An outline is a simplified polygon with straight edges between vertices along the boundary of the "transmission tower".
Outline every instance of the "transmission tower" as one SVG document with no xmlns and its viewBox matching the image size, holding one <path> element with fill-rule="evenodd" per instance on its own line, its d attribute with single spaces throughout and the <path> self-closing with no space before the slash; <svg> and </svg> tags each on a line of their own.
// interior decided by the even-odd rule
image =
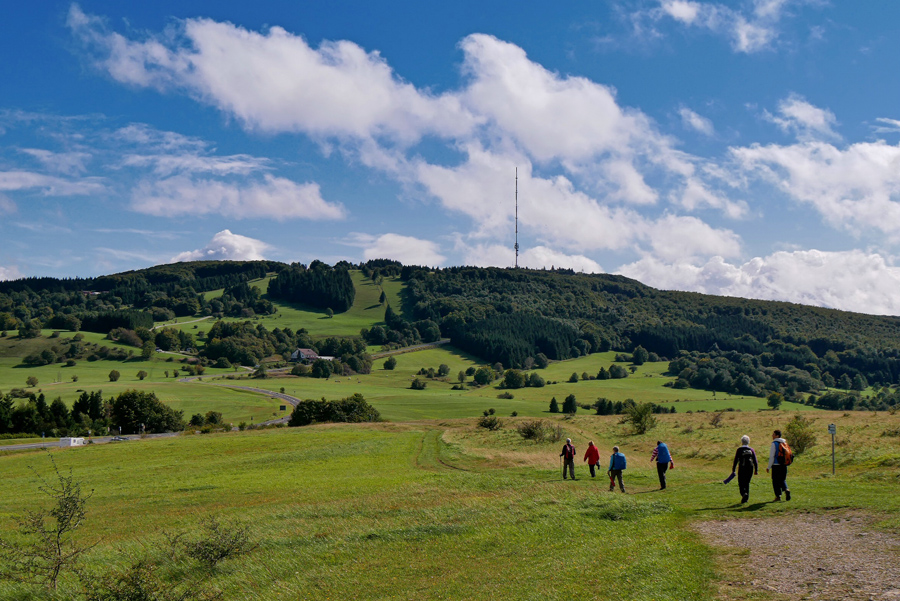
<svg viewBox="0 0 900 601">
<path fill-rule="evenodd" d="M 519 251 L 518 238 L 518 214 L 517 191 L 518 193 L 517 184 L 517 168 L 516 166 L 515 177 L 515 247 L 515 268 L 518 269 L 518 255 Z"/>
</svg>

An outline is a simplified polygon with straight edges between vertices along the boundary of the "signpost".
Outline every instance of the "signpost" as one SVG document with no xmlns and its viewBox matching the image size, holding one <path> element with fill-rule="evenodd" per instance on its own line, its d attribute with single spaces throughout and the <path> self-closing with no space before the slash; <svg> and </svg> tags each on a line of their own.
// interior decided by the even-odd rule
<svg viewBox="0 0 900 601">
<path fill-rule="evenodd" d="M 832 472 L 835 476 L 835 442 L 836 426 L 833 424 L 829 424 L 828 431 L 831 435 L 832 439 Z"/>
</svg>

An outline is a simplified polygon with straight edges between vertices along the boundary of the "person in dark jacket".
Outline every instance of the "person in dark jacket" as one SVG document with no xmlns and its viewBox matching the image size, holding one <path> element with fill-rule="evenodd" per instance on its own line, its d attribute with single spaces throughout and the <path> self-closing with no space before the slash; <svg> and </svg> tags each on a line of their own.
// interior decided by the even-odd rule
<svg viewBox="0 0 900 601">
<path fill-rule="evenodd" d="M 610 458 L 610 462 L 608 471 L 608 475 L 610 478 L 610 492 L 615 491 L 615 479 L 617 479 L 621 492 L 625 493 L 622 474 L 627 466 L 627 461 L 625 455 L 619 452 L 619 446 L 613 446 L 613 453 Z"/>
<path fill-rule="evenodd" d="M 576 455 L 576 450 L 572 443 L 570 438 L 567 438 L 566 443 L 564 446 L 560 455 L 563 459 L 563 480 L 567 479 L 567 468 L 571 475 L 571 479 L 575 481 L 574 468 L 574 458 Z"/>
<path fill-rule="evenodd" d="M 599 451 L 592 441 L 589 441 L 588 447 L 584 456 L 583 461 L 587 461 L 590 470 L 591 478 L 595 477 L 595 470 L 599 462 Z"/>
<path fill-rule="evenodd" d="M 738 484 L 742 504 L 747 502 L 749 498 L 751 480 L 754 475 L 758 475 L 758 463 L 755 451 L 749 445 L 750 438 L 744 434 L 741 439 L 741 445 L 736 451 L 733 462 L 732 470 L 732 474 L 737 473 Z"/>
<path fill-rule="evenodd" d="M 650 462 L 656 462 L 658 475 L 660 486 L 660 490 L 666 489 L 667 482 L 666 479 L 666 472 L 670 467 L 674 469 L 674 463 L 667 445 L 661 441 L 657 441 L 657 445 L 652 452 Z"/>
</svg>

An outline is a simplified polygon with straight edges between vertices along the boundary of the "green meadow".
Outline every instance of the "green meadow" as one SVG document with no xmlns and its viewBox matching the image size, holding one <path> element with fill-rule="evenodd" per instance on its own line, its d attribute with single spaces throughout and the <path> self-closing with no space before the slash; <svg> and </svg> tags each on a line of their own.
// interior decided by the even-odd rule
<svg viewBox="0 0 900 601">
<path fill-rule="evenodd" d="M 788 478 L 795 498 L 789 503 L 771 503 L 770 483 L 763 474 L 753 480 L 750 503 L 739 506 L 736 485 L 721 485 L 740 435 L 747 433 L 765 461 L 769 431 L 792 414 L 772 411 L 730 414 L 715 428 L 706 413 L 663 415 L 650 433 L 634 437 L 614 416 L 551 417 L 582 453 L 589 438 L 597 443 L 605 459 L 614 443 L 630 457 L 625 479 L 628 495 L 607 492 L 605 475 L 592 480 L 579 460 L 576 482 L 560 480 L 557 454 L 562 443 L 531 443 L 517 435 L 513 426 L 524 418 L 504 418 L 504 428 L 489 433 L 470 419 L 353 425 L 333 425 L 180 437 L 52 451 L 57 464 L 93 492 L 81 537 L 98 544 L 84 559 L 87 572 L 121 569 L 129 561 L 142 556 L 165 566 L 159 573 L 186 576 L 201 569 L 184 558 L 171 559 L 161 532 L 193 531 L 199 518 L 209 514 L 246 523 L 259 547 L 247 555 L 226 560 L 209 573 L 204 588 L 221 592 L 223 599 L 474 599 L 712 599 L 729 568 L 690 525 L 699 519 L 786 518 L 798 514 L 829 520 L 851 513 L 869 516 L 877 529 L 900 530 L 897 467 L 900 463 L 899 416 L 818 412 L 813 419 L 819 442 L 796 461 Z M 6 492 L 0 499 L 0 529 L 9 533 L 21 508 L 41 505 L 33 472 L 46 477 L 52 468 L 43 451 L 21 452 L 0 454 Z M 658 437 L 668 441 L 676 462 L 667 491 L 660 493 L 648 455 Z M 56 595 L 0 581 L 0 599 L 73 598 L 78 586 L 68 574 Z M 830 449 L 823 428 L 831 421 L 838 425 L 838 475 L 831 477 Z"/>
</svg>

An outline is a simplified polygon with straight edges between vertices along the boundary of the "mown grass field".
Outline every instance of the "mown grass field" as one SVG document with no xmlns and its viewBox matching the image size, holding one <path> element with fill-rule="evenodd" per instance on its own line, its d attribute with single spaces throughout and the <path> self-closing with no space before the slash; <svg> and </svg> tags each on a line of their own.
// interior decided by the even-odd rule
<svg viewBox="0 0 900 601">
<path fill-rule="evenodd" d="M 630 457 L 625 479 L 629 494 L 607 493 L 605 475 L 592 480 L 579 460 L 576 482 L 560 480 L 557 454 L 562 443 L 534 444 L 515 434 L 511 418 L 496 433 L 475 427 L 474 420 L 438 420 L 393 424 L 339 425 L 182 437 L 54 451 L 56 462 L 92 491 L 83 537 L 100 542 L 85 560 L 88 570 L 112 570 L 125 564 L 123 553 L 165 561 L 167 551 L 160 532 L 193 528 L 198 516 L 212 514 L 248 523 L 259 547 L 247 556 L 227 560 L 211 573 L 209 585 L 222 591 L 224 599 L 427 599 L 713 599 L 722 570 L 715 553 L 689 525 L 696 520 L 755 517 L 781 518 L 798 512 L 828 519 L 851 512 L 872 516 L 878 528 L 900 531 L 897 467 L 900 463 L 900 436 L 884 435 L 900 428 L 900 415 L 811 413 L 819 443 L 795 462 L 788 479 L 795 496 L 790 503 L 772 503 L 768 479 L 762 474 L 753 481 L 750 504 L 739 506 L 736 485 L 723 486 L 739 436 L 746 433 L 765 461 L 770 430 L 790 418 L 786 412 L 730 413 L 718 429 L 709 424 L 709 414 L 660 415 L 659 425 L 644 436 L 631 436 L 615 417 L 552 417 L 583 453 L 587 439 L 595 440 L 605 458 L 615 443 Z M 51 466 L 41 451 L 0 454 L 6 492 L 0 499 L 0 530 L 9 533 L 14 515 L 39 502 L 31 467 L 46 476 Z M 668 441 L 676 462 L 667 491 L 659 493 L 649 454 L 658 437 Z M 838 425 L 838 475 L 832 478 L 825 426 L 832 421 Z M 0 599 L 51 598 L 43 592 L 29 598 L 20 585 L 1 582 Z M 67 578 L 56 598 L 70 598 L 75 584 Z M 198 569 L 185 562 L 171 572 L 187 575 Z"/>
</svg>

